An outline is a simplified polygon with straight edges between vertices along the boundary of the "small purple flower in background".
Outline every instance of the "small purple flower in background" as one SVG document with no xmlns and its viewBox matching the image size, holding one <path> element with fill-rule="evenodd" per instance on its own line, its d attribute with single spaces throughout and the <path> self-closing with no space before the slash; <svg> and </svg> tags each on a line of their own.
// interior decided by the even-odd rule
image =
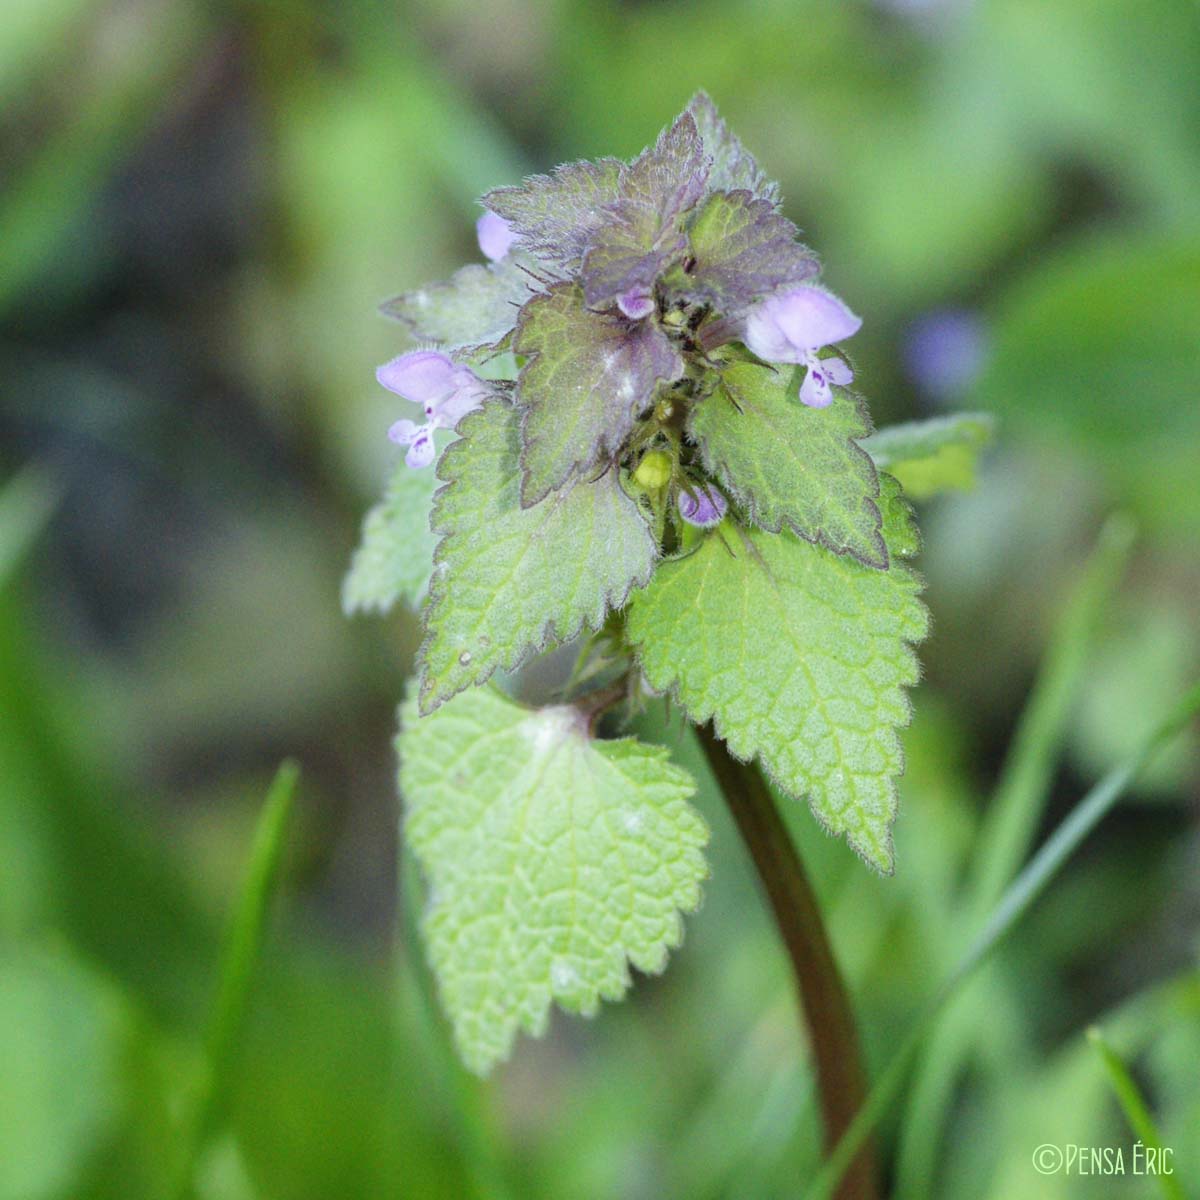
<svg viewBox="0 0 1200 1200">
<path fill-rule="evenodd" d="M 395 358 L 377 370 L 377 379 L 384 387 L 406 399 L 422 405 L 427 419 L 422 426 L 409 419 L 398 420 L 389 428 L 388 435 L 393 442 L 409 448 L 405 460 L 409 468 L 422 468 L 431 464 L 435 456 L 433 433 L 438 428 L 453 428 L 469 412 L 480 406 L 488 394 L 488 386 L 468 368 L 457 364 L 443 354 L 433 351 L 413 351 Z"/>
<path fill-rule="evenodd" d="M 486 211 L 478 220 L 476 224 L 477 236 L 480 248 L 487 258 L 498 261 L 505 257 L 516 239 L 516 234 L 506 220 L 491 211 Z"/>
<path fill-rule="evenodd" d="M 768 362 L 805 364 L 808 370 L 798 393 L 802 402 L 811 407 L 827 407 L 833 400 L 830 384 L 843 385 L 852 381 L 853 373 L 846 361 L 836 357 L 820 359 L 817 350 L 850 337 L 861 328 L 862 321 L 840 299 L 819 287 L 806 285 L 769 298 L 755 307 L 746 320 L 744 343 L 757 355 Z"/>
<path fill-rule="evenodd" d="M 633 320 L 639 320 L 644 318 L 654 311 L 655 303 L 649 291 L 635 288 L 617 296 L 618 307 L 625 316 Z"/>
<path fill-rule="evenodd" d="M 710 485 L 694 488 L 694 495 L 683 492 L 679 495 L 677 503 L 681 515 L 688 523 L 701 528 L 709 528 L 719 523 L 724 516 L 727 509 L 727 502 L 724 496 L 715 488 Z"/>
<path fill-rule="evenodd" d="M 964 309 L 943 309 L 927 313 L 916 321 L 907 333 L 904 350 L 908 372 L 923 390 L 940 399 L 948 398 L 966 391 L 977 375 L 987 350 L 987 332 L 978 313 Z"/>
</svg>

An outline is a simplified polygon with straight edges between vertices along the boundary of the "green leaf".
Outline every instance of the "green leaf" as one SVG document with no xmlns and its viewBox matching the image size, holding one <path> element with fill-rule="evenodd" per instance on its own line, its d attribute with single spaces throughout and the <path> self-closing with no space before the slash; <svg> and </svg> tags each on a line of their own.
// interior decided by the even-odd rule
<svg viewBox="0 0 1200 1200">
<path fill-rule="evenodd" d="M 880 469 L 886 469 L 899 479 L 906 493 L 918 501 L 948 490 L 969 490 L 974 486 L 976 464 L 980 453 L 993 439 L 995 423 L 990 415 L 982 413 L 963 413 L 950 416 L 889 426 L 864 440 L 862 444 Z"/>
<path fill-rule="evenodd" d="M 717 732 L 738 759 L 758 758 L 780 789 L 794 796 L 807 796 L 815 817 L 881 872 L 893 870 L 891 830 L 897 807 L 895 782 L 904 762 L 896 729 L 909 721 L 910 706 L 904 690 L 918 681 L 918 663 L 911 647 L 927 633 L 927 614 L 919 600 L 920 578 L 894 558 L 888 571 L 877 570 L 787 535 L 745 530 L 727 521 L 688 556 L 661 564 L 649 586 L 632 598 L 626 628 L 651 687 L 671 691 L 696 723 L 713 718 Z"/>
<path fill-rule="evenodd" d="M 523 308 L 514 343 L 515 353 L 528 357 L 517 382 L 517 402 L 526 412 L 522 431 L 523 503 L 532 504 L 619 451 L 633 429 L 636 416 L 649 405 L 658 382 L 676 378 L 682 370 L 681 358 L 666 337 L 649 320 L 632 325 L 620 317 L 588 310 L 579 286 L 562 282 L 532 300 Z"/>
<path fill-rule="evenodd" d="M 921 550 L 921 536 L 912 510 L 897 479 L 888 473 L 879 472 L 880 492 L 879 505 L 886 534 L 886 542 L 890 554 L 900 558 L 911 558 Z"/>
<path fill-rule="evenodd" d="M 708 181 L 710 188 L 728 190 L 744 189 L 776 206 L 781 202 L 779 186 L 765 176 L 755 160 L 719 114 L 711 98 L 704 91 L 698 91 L 687 108 L 694 120 L 706 153 L 712 158 Z"/>
<path fill-rule="evenodd" d="M 798 230 L 765 199 L 755 199 L 747 190 L 711 193 L 702 205 L 688 234 L 694 263 L 689 273 L 677 268 L 668 278 L 668 284 L 686 297 L 708 301 L 721 313 L 744 309 L 755 300 L 779 288 L 811 279 L 819 272 L 819 261 L 812 251 L 797 241 Z"/>
<path fill-rule="evenodd" d="M 531 711 L 485 688 L 460 696 L 429 717 L 419 718 L 411 699 L 402 711 L 400 783 L 407 807 L 406 834 L 430 884 L 423 931 L 460 1052 L 469 1067 L 482 1074 L 508 1055 L 518 1027 L 538 1037 L 546 1027 L 550 1003 L 591 1015 L 601 999 L 618 1000 L 630 986 L 629 965 L 657 974 L 683 935 L 679 912 L 695 910 L 707 871 L 702 851 L 709 835 L 702 819 L 688 802 L 695 786 L 689 774 L 669 762 L 667 751 L 631 740 L 593 741 L 580 710 L 565 705 Z"/>
<path fill-rule="evenodd" d="M 607 206 L 618 200 L 623 164 L 614 158 L 603 158 L 595 162 L 581 161 L 560 165 L 552 174 L 530 176 L 520 186 L 495 189 L 482 197 L 484 205 L 506 220 L 517 231 L 522 246 L 538 256 L 571 271 L 578 267 L 593 235 L 605 219 Z"/>
<path fill-rule="evenodd" d="M 854 441 L 870 432 L 869 419 L 860 398 L 839 389 L 830 407 L 818 410 L 799 403 L 797 373 L 785 373 L 752 363 L 735 363 L 722 372 L 722 389 L 695 407 L 688 431 L 699 443 L 704 464 L 743 507 L 753 523 L 774 533 L 786 526 L 802 537 L 880 569 L 887 568 L 888 556 L 881 530 L 878 477 L 869 455 Z"/>
<path fill-rule="evenodd" d="M 435 468 L 413 469 L 401 462 L 396 469 L 382 501 L 368 512 L 363 523 L 360 545 L 355 552 L 342 589 L 343 610 L 348 615 L 358 612 L 387 613 L 397 601 L 416 606 L 427 591 L 432 568 L 436 540 L 430 528 L 430 512 L 434 493 L 438 485 Z"/>
<path fill-rule="evenodd" d="M 381 306 L 382 312 L 403 322 L 419 340 L 437 343 L 449 349 L 495 347 L 513 330 L 520 308 L 531 296 L 530 278 L 513 259 L 488 265 L 472 264 L 459 269 L 448 281 L 433 284 L 399 296 Z"/>
<path fill-rule="evenodd" d="M 444 453 L 438 475 L 449 484 L 435 496 L 432 525 L 441 537 L 425 615 L 427 635 L 420 654 L 422 712 L 428 712 L 460 690 L 488 679 L 496 669 L 513 669 L 531 653 L 575 636 L 585 624 L 598 629 L 609 609 L 622 607 L 631 588 L 650 579 L 658 547 L 634 502 L 624 493 L 616 469 L 559 493 L 532 507 L 522 507 L 520 492 L 520 414 L 506 402 L 495 399 L 467 417 L 459 427 L 462 437 Z"/>
</svg>

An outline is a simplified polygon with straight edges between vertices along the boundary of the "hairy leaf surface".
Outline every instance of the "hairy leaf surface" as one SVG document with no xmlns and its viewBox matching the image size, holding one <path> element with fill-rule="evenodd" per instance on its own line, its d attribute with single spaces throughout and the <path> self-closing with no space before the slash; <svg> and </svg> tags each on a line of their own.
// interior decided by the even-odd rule
<svg viewBox="0 0 1200 1200">
<path fill-rule="evenodd" d="M 780 788 L 795 797 L 806 796 L 819 822 L 846 839 L 868 863 L 884 873 L 893 870 L 891 830 L 897 807 L 895 780 L 904 765 L 897 729 L 909 722 L 910 706 L 904 689 L 918 681 L 918 664 L 911 646 L 927 634 L 927 614 L 919 599 L 919 577 L 896 561 L 884 572 L 787 535 L 740 530 L 728 520 L 687 557 L 661 564 L 649 586 L 632 599 L 626 628 L 651 687 L 671 691 L 694 721 L 714 720 L 716 730 L 739 759 L 757 757 Z M 903 506 L 887 506 L 896 521 L 904 519 Z"/>
<path fill-rule="evenodd" d="M 688 274 L 676 269 L 669 278 L 669 285 L 683 295 L 708 302 L 724 314 L 744 309 L 756 300 L 784 286 L 802 283 L 819 273 L 819 261 L 812 251 L 797 241 L 798 230 L 765 199 L 755 199 L 749 191 L 741 190 L 733 192 L 711 192 L 699 210 L 689 233 L 691 254 L 695 265 Z"/>
<path fill-rule="evenodd" d="M 680 255 L 686 243 L 681 230 L 681 217 L 694 206 L 703 193 L 707 174 L 705 154 L 692 117 L 684 112 L 651 146 L 621 173 L 619 200 L 612 204 L 602 225 L 597 229 L 584 260 L 582 277 L 587 304 L 601 307 L 628 291 L 649 292 L 661 271 L 673 257 Z"/>
<path fill-rule="evenodd" d="M 919 500 L 947 490 L 968 490 L 974 486 L 976 466 L 980 454 L 993 438 L 994 421 L 987 413 L 964 413 L 890 426 L 874 434 L 862 443 L 879 468 L 888 470 L 898 478 L 910 496 Z"/>
<path fill-rule="evenodd" d="M 774 533 L 786 526 L 802 537 L 881 569 L 889 564 L 878 505 L 879 483 L 871 457 L 855 442 L 871 429 L 864 405 L 857 397 L 838 388 L 833 403 L 825 409 L 810 408 L 798 401 L 798 374 L 749 363 L 734 363 L 722 371 L 722 386 L 694 409 L 688 432 L 698 441 L 705 465 L 740 503 L 753 523 Z"/>
<path fill-rule="evenodd" d="M 561 283 L 533 300 L 523 310 L 514 343 L 515 352 L 528 358 L 518 379 L 516 401 L 524 410 L 522 463 L 525 473 L 521 497 L 526 504 L 535 503 L 573 477 L 580 477 L 621 447 L 632 431 L 637 414 L 650 405 L 657 383 L 676 378 L 683 366 L 673 344 L 649 321 L 632 323 L 612 313 L 596 313 L 586 308 L 580 287 Z"/>
<path fill-rule="evenodd" d="M 576 635 L 585 624 L 597 629 L 610 608 L 621 608 L 632 586 L 649 580 L 658 548 L 634 502 L 623 492 L 616 469 L 558 492 L 533 507 L 522 507 L 520 495 L 520 414 L 505 401 L 495 400 L 467 416 L 458 428 L 462 438 L 447 449 L 438 470 L 447 485 L 435 495 L 431 527 L 440 538 L 425 616 L 426 636 L 420 655 L 420 704 L 425 713 L 466 687 L 486 681 L 496 669 L 512 669 L 533 652 Z"/>
<path fill-rule="evenodd" d="M 781 197 L 778 185 L 766 177 L 753 157 L 719 114 L 714 103 L 705 92 L 700 91 L 693 98 L 687 110 L 694 120 L 706 153 L 712 159 L 708 180 L 710 188 L 730 191 L 744 189 L 776 206 L 780 203 Z"/>
<path fill-rule="evenodd" d="M 607 218 L 607 208 L 619 198 L 623 164 L 615 158 L 603 158 L 595 162 L 581 161 L 561 165 L 550 174 L 530 176 L 519 186 L 494 189 L 483 197 L 483 204 L 508 222 L 518 234 L 519 244 L 540 258 L 566 271 L 577 270 L 592 238 Z"/>
<path fill-rule="evenodd" d="M 519 309 L 531 295 L 531 279 L 513 259 L 488 265 L 474 264 L 463 267 L 448 280 L 406 293 L 385 303 L 380 309 L 384 314 L 402 321 L 419 340 L 438 343 L 448 349 L 495 346 L 515 327 Z"/>
<path fill-rule="evenodd" d="M 399 743 L 401 789 L 407 804 L 406 833 L 430 884 L 423 926 L 428 948 L 460 1051 L 470 1068 L 482 1074 L 508 1055 L 519 1027 L 537 1036 L 545 1030 L 552 1000 L 571 1011 L 593 1014 L 601 999 L 619 1000 L 631 984 L 628 965 L 658 973 L 683 935 L 679 912 L 695 909 L 707 871 L 702 851 L 708 830 L 688 800 L 695 788 L 689 774 L 669 762 L 666 750 L 629 740 L 593 741 L 578 709 L 560 706 L 530 711 L 489 688 L 461 695 L 429 717 L 420 718 L 411 700 L 404 708 Z"/>
</svg>

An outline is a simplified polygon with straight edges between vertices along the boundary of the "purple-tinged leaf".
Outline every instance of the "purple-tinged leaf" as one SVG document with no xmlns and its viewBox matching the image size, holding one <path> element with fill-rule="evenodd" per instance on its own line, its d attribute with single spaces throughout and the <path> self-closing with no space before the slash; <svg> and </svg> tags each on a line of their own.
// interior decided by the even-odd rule
<svg viewBox="0 0 1200 1200">
<path fill-rule="evenodd" d="M 683 362 L 673 345 L 651 321 L 632 323 L 614 312 L 598 313 L 586 307 L 581 287 L 560 283 L 530 301 L 523 309 L 514 341 L 514 351 L 527 359 L 518 379 L 515 402 L 524 409 L 521 502 L 529 506 L 618 452 L 632 431 L 637 416 L 650 405 L 658 384 L 679 377 Z"/>
<path fill-rule="evenodd" d="M 699 91 L 693 98 L 686 111 L 692 116 L 706 152 L 712 161 L 708 181 L 709 188 L 727 190 L 745 189 L 774 206 L 778 206 L 781 198 L 778 185 L 765 176 L 752 156 L 720 116 L 713 102 L 705 92 Z"/>
<path fill-rule="evenodd" d="M 582 266 L 586 299 L 590 306 L 604 306 L 629 293 L 648 295 L 665 265 L 681 254 L 686 244 L 681 229 L 681 217 L 693 208 L 704 192 L 708 164 L 692 117 L 685 113 L 660 135 L 654 146 L 646 150 L 620 174 L 620 196 L 609 208 L 603 223 L 596 231 Z"/>
<path fill-rule="evenodd" d="M 623 164 L 614 158 L 603 158 L 596 162 L 580 161 L 560 165 L 551 174 L 530 176 L 521 185 L 494 189 L 483 197 L 483 204 L 508 223 L 517 236 L 517 246 L 566 271 L 576 271 L 594 235 L 606 219 L 606 209 L 619 198 Z"/>
<path fill-rule="evenodd" d="M 704 201 L 689 232 L 691 262 L 687 273 L 676 267 L 666 283 L 681 298 L 708 302 L 725 317 L 742 312 L 755 302 L 781 288 L 805 282 L 819 274 L 819 262 L 814 253 L 797 240 L 797 228 L 764 199 L 755 199 L 748 190 L 712 193 Z"/>
</svg>

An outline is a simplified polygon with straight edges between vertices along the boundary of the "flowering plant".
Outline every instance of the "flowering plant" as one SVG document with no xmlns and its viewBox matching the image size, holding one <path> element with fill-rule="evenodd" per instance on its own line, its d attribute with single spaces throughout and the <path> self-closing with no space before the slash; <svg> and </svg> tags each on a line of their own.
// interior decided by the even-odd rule
<svg viewBox="0 0 1200 1200">
<path fill-rule="evenodd" d="M 409 839 L 430 884 L 424 934 L 462 1055 L 479 1072 L 508 1054 L 516 1029 L 543 1030 L 551 1001 L 586 1014 L 628 988 L 628 965 L 657 972 L 681 936 L 680 915 L 699 903 L 707 828 L 689 801 L 695 784 L 662 747 L 600 735 L 602 716 L 629 721 L 650 698 L 666 694 L 698 725 L 720 782 L 756 761 L 782 795 L 806 799 L 816 818 L 880 872 L 891 872 L 900 740 L 927 620 L 911 559 L 919 538 L 899 480 L 919 469 L 923 493 L 938 489 L 938 458 L 948 446 L 976 446 L 976 425 L 955 418 L 874 435 L 843 344 L 862 321 L 820 279 L 820 262 L 780 210 L 780 194 L 702 94 L 634 161 L 577 162 L 484 195 L 478 242 L 488 260 L 385 305 L 422 344 L 379 369 L 379 382 L 423 410 L 423 421 L 400 417 L 390 435 L 408 451 L 383 503 L 370 514 L 344 592 L 348 610 L 424 601 L 417 688 L 403 708 L 398 746 Z M 530 708 L 489 682 L 549 648 L 579 639 L 578 663 L 552 705 Z"/>
</svg>

